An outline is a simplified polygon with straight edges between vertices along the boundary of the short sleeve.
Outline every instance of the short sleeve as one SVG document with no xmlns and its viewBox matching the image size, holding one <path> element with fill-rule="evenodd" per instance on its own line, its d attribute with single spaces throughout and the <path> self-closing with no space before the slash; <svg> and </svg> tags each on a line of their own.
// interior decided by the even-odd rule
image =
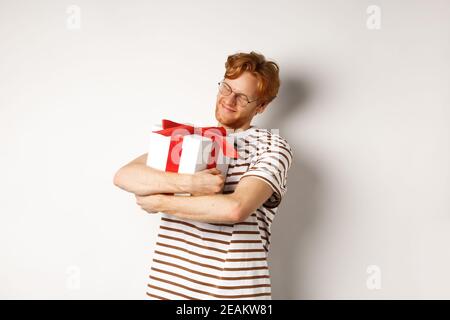
<svg viewBox="0 0 450 320">
<path fill-rule="evenodd" d="M 287 174 L 293 160 L 293 153 L 290 146 L 286 140 L 278 136 L 277 140 L 273 141 L 269 144 L 265 144 L 252 160 L 247 172 L 243 174 L 241 178 L 248 176 L 254 176 L 264 181 L 272 188 L 273 192 L 272 196 L 262 205 L 268 208 L 273 208 L 278 207 L 287 190 Z"/>
</svg>

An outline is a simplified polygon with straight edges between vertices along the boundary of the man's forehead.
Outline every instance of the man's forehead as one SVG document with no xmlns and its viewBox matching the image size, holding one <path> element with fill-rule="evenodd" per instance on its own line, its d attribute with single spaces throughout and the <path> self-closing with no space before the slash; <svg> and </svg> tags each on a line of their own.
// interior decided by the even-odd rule
<svg viewBox="0 0 450 320">
<path fill-rule="evenodd" d="M 230 79 L 226 78 L 225 81 L 232 87 L 233 91 L 234 91 L 248 95 L 252 95 L 256 92 L 257 86 L 257 82 L 247 78 L 240 77 L 235 79 Z"/>
</svg>

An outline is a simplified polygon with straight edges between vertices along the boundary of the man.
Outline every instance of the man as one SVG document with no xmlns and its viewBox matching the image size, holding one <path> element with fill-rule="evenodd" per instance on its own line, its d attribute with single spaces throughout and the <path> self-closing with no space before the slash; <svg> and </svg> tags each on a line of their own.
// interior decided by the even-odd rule
<svg viewBox="0 0 450 320">
<path fill-rule="evenodd" d="M 292 151 L 287 141 L 277 134 L 251 125 L 253 117 L 264 112 L 271 101 L 276 97 L 280 85 L 278 64 L 266 60 L 262 54 L 252 53 L 239 53 L 229 56 L 225 64 L 226 71 L 224 78 L 220 83 L 216 102 L 215 115 L 219 126 L 223 126 L 229 135 L 234 137 L 239 157 L 231 161 L 225 180 L 217 169 L 209 169 L 191 175 L 160 171 L 146 166 L 147 154 L 141 156 L 119 169 L 114 178 L 115 185 L 136 195 L 137 204 L 149 213 L 161 212 L 161 221 L 148 283 L 147 296 L 152 299 L 271 299 L 271 287 L 267 258 L 270 242 L 270 228 L 281 200 L 286 192 L 287 172 L 292 162 Z M 191 192 L 192 197 L 174 196 L 163 193 Z"/>
</svg>

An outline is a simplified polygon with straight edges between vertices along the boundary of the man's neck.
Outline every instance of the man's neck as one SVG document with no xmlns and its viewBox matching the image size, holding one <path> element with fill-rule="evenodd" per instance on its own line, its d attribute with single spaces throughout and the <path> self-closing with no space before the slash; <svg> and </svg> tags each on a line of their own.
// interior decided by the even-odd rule
<svg viewBox="0 0 450 320">
<path fill-rule="evenodd" d="M 246 124 L 245 126 L 237 128 L 231 127 L 224 125 L 219 122 L 218 122 L 217 126 L 221 126 L 228 130 L 229 131 L 234 132 L 232 133 L 244 131 L 251 127 L 251 125 L 250 124 Z"/>
</svg>

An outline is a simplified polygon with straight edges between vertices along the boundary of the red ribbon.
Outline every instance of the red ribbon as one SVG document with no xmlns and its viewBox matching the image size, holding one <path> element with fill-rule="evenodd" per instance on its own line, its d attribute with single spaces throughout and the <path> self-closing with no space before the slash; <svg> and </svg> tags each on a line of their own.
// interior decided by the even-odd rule
<svg viewBox="0 0 450 320">
<path fill-rule="evenodd" d="M 238 156 L 236 149 L 228 143 L 225 138 L 227 133 L 225 127 L 195 127 L 174 122 L 169 120 L 163 119 L 162 122 L 162 130 L 154 131 L 154 132 L 162 135 L 171 137 L 165 172 L 178 172 L 179 164 L 179 160 L 181 159 L 183 139 L 185 135 L 189 135 L 196 134 L 210 138 L 213 142 L 213 147 L 208 162 L 207 169 L 216 167 L 216 152 L 215 154 L 216 145 L 222 151 L 225 156 L 236 159 Z M 175 157 L 178 161 L 173 161 Z"/>
</svg>

